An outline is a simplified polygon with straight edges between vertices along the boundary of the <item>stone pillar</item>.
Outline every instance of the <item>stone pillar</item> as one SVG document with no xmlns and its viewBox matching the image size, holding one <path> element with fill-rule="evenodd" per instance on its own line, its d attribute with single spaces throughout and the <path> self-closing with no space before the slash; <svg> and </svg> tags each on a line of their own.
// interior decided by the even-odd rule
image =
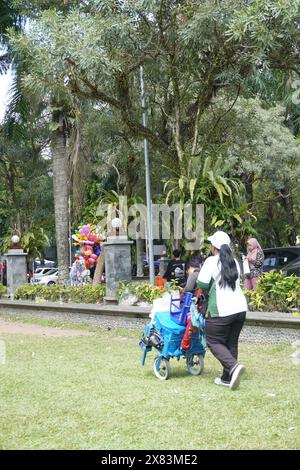
<svg viewBox="0 0 300 470">
<path fill-rule="evenodd" d="M 14 290 L 19 286 L 27 283 L 27 276 L 26 259 L 27 253 L 23 252 L 23 249 L 9 249 L 5 255 L 7 262 L 7 285 L 9 294 L 13 297 Z"/>
<path fill-rule="evenodd" d="M 117 303 L 117 293 L 120 280 L 121 281 L 132 281 L 131 252 L 131 246 L 133 242 L 128 240 L 127 238 L 115 237 L 109 237 L 106 242 L 102 244 L 104 249 L 105 259 L 106 295 L 104 299 L 106 303 Z"/>
</svg>

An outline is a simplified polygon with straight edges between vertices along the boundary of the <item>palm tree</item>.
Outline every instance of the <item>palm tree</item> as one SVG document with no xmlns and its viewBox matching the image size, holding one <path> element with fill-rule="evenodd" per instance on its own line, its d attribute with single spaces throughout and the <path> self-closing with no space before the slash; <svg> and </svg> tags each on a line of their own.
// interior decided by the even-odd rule
<svg viewBox="0 0 300 470">
<path fill-rule="evenodd" d="M 45 111 L 45 106 L 49 108 L 49 104 L 55 111 L 52 112 L 52 121 L 50 125 L 51 132 L 49 140 L 51 149 L 53 178 L 53 191 L 55 214 L 55 224 L 58 266 L 59 278 L 62 283 L 66 283 L 69 278 L 69 188 L 70 173 L 68 162 L 69 158 L 67 140 L 69 129 L 68 113 L 58 97 L 54 100 L 55 91 L 47 89 L 43 83 L 39 83 L 40 86 L 36 87 L 39 81 L 38 77 L 36 83 L 27 86 L 26 91 L 32 98 L 33 102 L 42 103 L 42 107 L 37 104 L 37 113 L 40 112 L 40 117 Z M 24 99 L 24 90 L 22 90 L 21 79 L 28 75 L 30 65 L 20 57 L 15 57 L 16 71 L 15 77 L 11 89 L 11 98 L 5 121 L 6 128 L 8 129 L 13 125 L 16 129 L 16 124 L 20 119 L 20 114 L 25 122 L 31 106 L 28 107 L 28 100 Z M 19 29 L 21 25 L 21 18 L 16 11 L 10 5 L 11 1 L 3 0 L 0 3 L 0 44 L 7 45 L 4 39 L 3 35 L 9 27 L 14 27 Z M 0 71 L 2 66 L 2 70 L 7 70 L 10 56 L 8 51 L 0 57 Z M 61 5 L 60 1 L 57 6 L 63 10 L 68 9 L 68 5 Z M 37 89 L 41 92 L 37 97 Z"/>
<path fill-rule="evenodd" d="M 60 111 L 55 111 L 52 115 L 52 121 L 56 128 L 52 131 L 51 146 L 53 177 L 53 190 L 55 213 L 55 222 L 56 240 L 59 278 L 60 282 L 67 283 L 69 278 L 69 190 L 69 171 L 68 166 L 67 143 L 66 141 L 68 125 L 66 116 Z"/>
<path fill-rule="evenodd" d="M 18 29 L 21 27 L 22 21 L 20 16 L 17 12 L 12 6 L 10 1 L 6 0 L 2 0 L 0 3 L 0 46 L 3 50 L 0 55 L 0 74 L 6 73 L 10 65 L 11 61 L 11 57 L 6 39 L 5 34 L 9 28 L 13 28 Z"/>
</svg>

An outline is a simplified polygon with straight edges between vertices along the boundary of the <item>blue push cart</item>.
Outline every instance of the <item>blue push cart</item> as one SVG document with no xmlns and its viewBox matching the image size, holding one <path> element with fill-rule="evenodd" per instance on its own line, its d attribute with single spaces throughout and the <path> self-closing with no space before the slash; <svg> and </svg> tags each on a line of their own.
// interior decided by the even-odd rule
<svg viewBox="0 0 300 470">
<path fill-rule="evenodd" d="M 182 356 L 185 358 L 188 371 L 190 374 L 195 376 L 200 375 L 204 367 L 205 346 L 204 319 L 199 315 L 199 328 L 190 337 L 190 348 L 186 350 L 181 349 L 181 344 L 186 328 L 187 316 L 191 310 L 192 294 L 186 294 L 181 306 L 176 312 L 166 311 L 156 313 L 153 322 L 147 325 L 145 331 L 144 335 L 139 344 L 143 351 L 142 360 L 142 365 L 145 364 L 147 353 L 151 351 L 153 347 L 157 350 L 158 354 L 153 363 L 153 370 L 156 377 L 161 380 L 166 380 L 170 377 L 171 369 L 169 360 L 176 357 L 178 361 Z"/>
</svg>

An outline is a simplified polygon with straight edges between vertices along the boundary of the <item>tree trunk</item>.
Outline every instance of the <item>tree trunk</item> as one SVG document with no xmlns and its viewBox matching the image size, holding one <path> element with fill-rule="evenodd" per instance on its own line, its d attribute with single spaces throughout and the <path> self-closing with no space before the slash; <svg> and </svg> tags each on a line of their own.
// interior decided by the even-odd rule
<svg viewBox="0 0 300 470">
<path fill-rule="evenodd" d="M 93 287 L 95 287 L 102 282 L 101 281 L 101 280 L 103 272 L 104 272 L 105 260 L 104 252 L 102 251 L 98 258 L 95 271 L 94 273 L 93 282 Z"/>
<path fill-rule="evenodd" d="M 139 174 L 136 168 L 136 159 L 135 157 L 132 153 L 128 155 L 128 156 L 125 169 L 125 194 L 128 198 L 132 197 L 132 196 L 134 192 L 134 188 L 138 180 Z"/>
<path fill-rule="evenodd" d="M 241 180 L 243 183 L 245 188 L 246 194 L 246 199 L 249 204 L 250 204 L 250 209 L 253 203 L 253 187 L 254 173 L 247 174 L 245 173 L 241 175 Z"/>
<path fill-rule="evenodd" d="M 282 203 L 284 208 L 285 208 L 287 215 L 288 224 L 290 228 L 290 231 L 288 237 L 288 241 L 291 245 L 295 245 L 296 241 L 295 219 L 294 212 L 294 208 L 292 194 L 292 189 L 291 184 L 289 179 L 286 179 L 285 182 L 283 191 L 282 196 Z"/>
<path fill-rule="evenodd" d="M 52 120 L 60 125 L 52 134 L 51 148 L 53 163 L 53 179 L 54 197 L 55 219 L 56 240 L 59 280 L 62 284 L 67 283 L 69 279 L 69 191 L 68 170 L 66 144 L 66 137 L 63 122 L 63 115 L 60 113 L 55 113 Z"/>
<path fill-rule="evenodd" d="M 268 210 L 267 214 L 270 221 L 270 225 L 269 232 L 271 236 L 273 244 L 276 246 L 282 246 L 280 234 L 278 228 L 278 224 L 274 223 L 275 219 L 273 203 L 271 200 L 268 205 Z"/>
<path fill-rule="evenodd" d="M 88 169 L 90 165 L 91 156 L 84 150 L 81 139 L 80 133 L 78 127 L 73 131 L 72 138 L 72 142 L 70 142 L 70 146 L 72 146 L 72 151 L 70 161 L 70 189 L 72 205 L 71 210 L 71 219 L 73 224 L 80 225 L 80 222 L 82 214 L 82 208 L 85 204 L 86 192 L 86 185 L 88 177 Z"/>
<path fill-rule="evenodd" d="M 17 230 L 21 233 L 22 232 L 21 223 L 20 210 L 19 203 L 15 189 L 15 184 L 16 170 L 13 164 L 10 163 L 8 166 L 7 175 L 7 184 L 12 197 L 13 203 L 15 210 L 15 226 Z"/>
</svg>

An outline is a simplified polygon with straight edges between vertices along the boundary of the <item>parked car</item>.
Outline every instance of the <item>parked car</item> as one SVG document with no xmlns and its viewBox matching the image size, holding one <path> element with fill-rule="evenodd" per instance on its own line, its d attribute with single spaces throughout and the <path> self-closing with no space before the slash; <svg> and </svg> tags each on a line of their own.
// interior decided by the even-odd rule
<svg viewBox="0 0 300 470">
<path fill-rule="evenodd" d="M 57 272 L 57 268 L 53 268 L 45 267 L 43 268 L 38 268 L 33 274 L 32 279 L 31 277 L 31 282 L 35 282 L 45 276 L 53 274 L 56 272 Z"/>
<path fill-rule="evenodd" d="M 58 270 L 56 269 L 51 269 L 52 272 L 50 273 L 45 274 L 40 277 L 36 278 L 33 282 L 36 284 L 47 285 L 49 286 L 54 285 L 58 282 Z"/>
<path fill-rule="evenodd" d="M 290 275 L 294 274 L 300 277 L 300 246 L 292 246 L 288 247 L 270 248 L 263 250 L 265 258 L 264 263 L 263 271 L 268 272 L 272 270 L 282 270 L 286 275 Z"/>
</svg>

